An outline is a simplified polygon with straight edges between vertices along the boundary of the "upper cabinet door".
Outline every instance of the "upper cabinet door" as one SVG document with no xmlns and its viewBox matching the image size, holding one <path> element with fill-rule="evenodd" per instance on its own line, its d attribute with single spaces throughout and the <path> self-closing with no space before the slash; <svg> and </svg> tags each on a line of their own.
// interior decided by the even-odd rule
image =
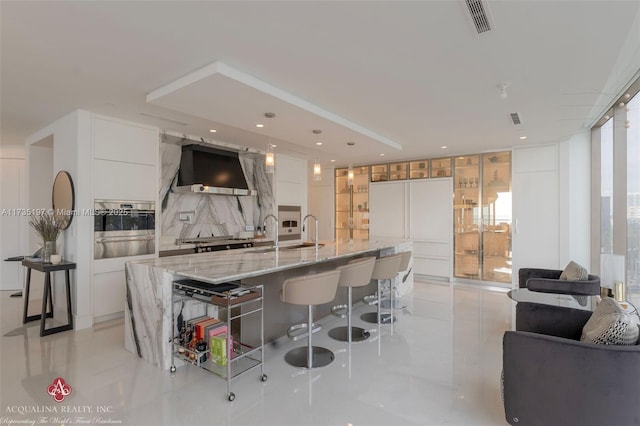
<svg viewBox="0 0 640 426">
<path fill-rule="evenodd" d="M 386 237 L 405 238 L 406 211 L 405 182 L 390 182 L 388 183 L 371 184 L 370 189 L 370 210 L 369 214 L 370 226 L 370 234 L 371 238 L 378 237 Z"/>
<path fill-rule="evenodd" d="M 431 180 L 415 181 L 410 183 L 410 209 L 409 213 L 410 231 L 410 238 L 421 240 L 437 241 L 443 243 L 452 241 L 452 183 L 451 179 L 439 179 L 437 180 Z"/>
<path fill-rule="evenodd" d="M 159 133 L 158 129 L 134 124 L 127 124 L 123 122 L 110 120 L 105 118 L 95 117 L 93 123 L 94 158 L 108 160 L 139 164 L 154 165 L 158 165 L 159 147 Z"/>
</svg>

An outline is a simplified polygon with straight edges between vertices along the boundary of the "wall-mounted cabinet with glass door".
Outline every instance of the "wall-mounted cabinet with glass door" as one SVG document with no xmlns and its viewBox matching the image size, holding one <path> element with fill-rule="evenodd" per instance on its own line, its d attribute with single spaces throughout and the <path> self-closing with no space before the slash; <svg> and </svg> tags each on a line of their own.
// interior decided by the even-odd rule
<svg viewBox="0 0 640 426">
<path fill-rule="evenodd" d="M 343 239 L 368 239 L 369 235 L 369 174 L 370 170 L 369 166 L 359 166 L 353 168 L 353 182 L 350 186 L 349 179 L 349 173 L 347 168 L 335 169 L 335 189 L 336 203 L 335 234 L 336 240 Z"/>
<path fill-rule="evenodd" d="M 511 195 L 511 152 L 502 152 L 456 157 L 454 161 L 454 249 L 455 253 L 454 272 L 455 277 L 507 283 L 511 283 L 511 228 L 512 218 Z"/>
</svg>

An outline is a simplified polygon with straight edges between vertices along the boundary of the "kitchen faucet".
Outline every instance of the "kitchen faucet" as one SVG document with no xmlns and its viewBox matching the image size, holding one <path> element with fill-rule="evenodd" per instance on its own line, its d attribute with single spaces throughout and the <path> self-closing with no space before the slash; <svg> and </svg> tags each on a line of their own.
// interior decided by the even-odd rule
<svg viewBox="0 0 640 426">
<path fill-rule="evenodd" d="M 263 222 L 263 227 L 265 234 L 267 230 L 266 224 L 268 218 L 271 217 L 275 220 L 275 236 L 274 243 L 273 247 L 277 249 L 278 249 L 278 241 L 279 225 L 279 221 L 277 217 L 273 214 L 268 214 L 265 218 Z"/>
<path fill-rule="evenodd" d="M 315 249 L 318 250 L 319 246 L 318 236 L 319 222 L 317 218 L 313 215 L 311 214 L 307 214 L 302 221 L 302 230 L 304 233 L 305 229 L 305 225 L 306 219 L 312 217 L 315 221 L 315 241 L 314 239 L 315 245 Z"/>
</svg>

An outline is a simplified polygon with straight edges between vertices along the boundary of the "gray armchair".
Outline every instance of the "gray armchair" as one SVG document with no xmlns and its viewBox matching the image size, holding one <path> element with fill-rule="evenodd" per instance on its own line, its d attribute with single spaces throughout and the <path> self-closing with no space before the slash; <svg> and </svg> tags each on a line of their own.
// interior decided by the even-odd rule
<svg viewBox="0 0 640 426">
<path fill-rule="evenodd" d="M 581 310 L 549 305 L 521 302 L 516 305 L 516 331 L 506 331 L 503 341 L 504 405 L 506 419 L 509 424 L 521 426 L 538 425 L 598 425 L 640 425 L 640 345 L 626 346 L 602 345 L 578 341 L 583 327 L 591 315 L 590 311 Z"/>
<path fill-rule="evenodd" d="M 600 295 L 600 279 L 598 276 L 589 274 L 587 280 L 559 280 L 562 270 L 531 268 L 521 268 L 519 271 L 519 288 L 527 288 L 532 291 L 560 294 L 579 295 L 585 296 L 588 295 Z"/>
</svg>

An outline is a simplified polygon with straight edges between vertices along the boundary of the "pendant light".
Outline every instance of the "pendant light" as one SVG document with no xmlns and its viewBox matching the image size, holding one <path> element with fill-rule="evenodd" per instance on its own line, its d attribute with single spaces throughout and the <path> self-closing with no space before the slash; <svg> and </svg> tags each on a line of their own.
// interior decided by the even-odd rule
<svg viewBox="0 0 640 426">
<path fill-rule="evenodd" d="M 316 156 L 314 160 L 313 171 L 313 180 L 316 181 L 321 181 L 321 174 L 322 172 L 321 165 L 317 156 Z M 312 132 L 315 135 L 320 135 L 323 131 L 319 129 L 313 129 Z M 321 146 L 323 142 L 317 141 L 316 144 L 317 146 Z"/>
<path fill-rule="evenodd" d="M 265 172 L 269 174 L 274 173 L 275 165 L 275 158 L 273 149 L 277 146 L 271 143 L 271 138 L 269 138 L 268 148 L 265 157 Z M 273 119 L 276 115 L 275 113 L 271 112 L 264 113 L 264 117 L 268 119 Z"/>
<path fill-rule="evenodd" d="M 349 186 L 353 186 L 354 174 L 353 168 L 352 164 L 349 164 L 348 169 L 347 181 Z"/>
<path fill-rule="evenodd" d="M 316 181 L 321 181 L 322 178 L 321 173 L 322 175 L 321 165 L 318 158 L 316 157 L 314 161 L 313 170 L 313 180 Z"/>
<path fill-rule="evenodd" d="M 275 158 L 273 150 L 274 145 L 270 144 L 269 142 L 267 151 L 265 157 L 265 171 L 270 174 L 274 173 L 275 163 Z"/>
</svg>

